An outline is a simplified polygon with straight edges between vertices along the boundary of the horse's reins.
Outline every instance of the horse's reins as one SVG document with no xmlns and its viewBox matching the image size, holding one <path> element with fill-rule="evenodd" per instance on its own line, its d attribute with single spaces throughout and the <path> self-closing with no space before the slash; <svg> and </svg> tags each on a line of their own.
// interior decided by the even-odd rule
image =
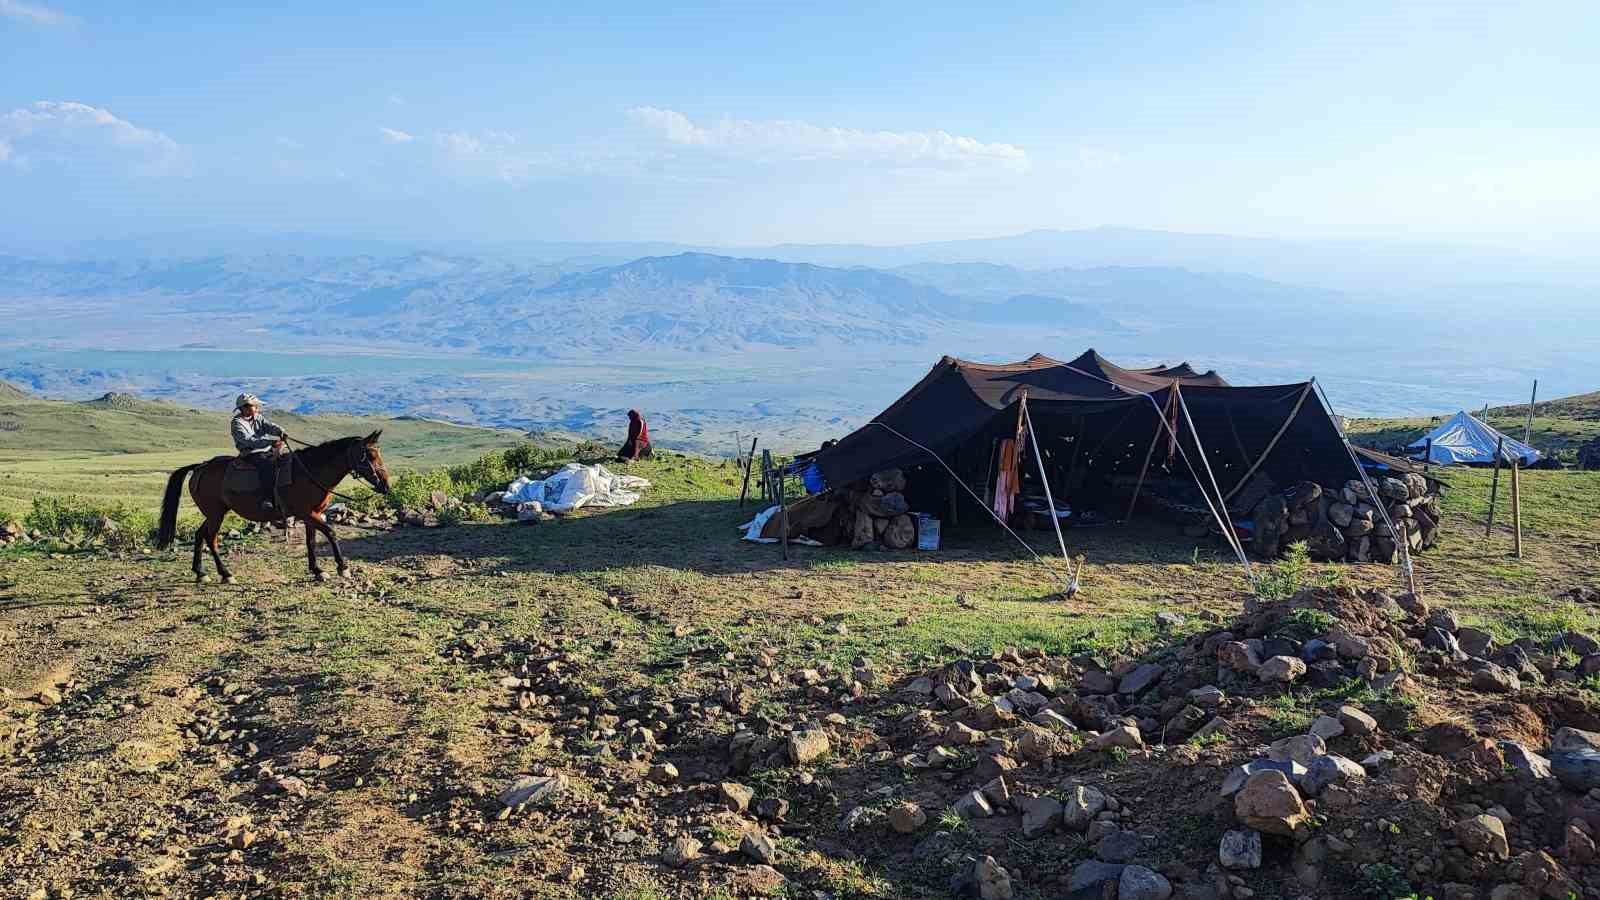
<svg viewBox="0 0 1600 900">
<path fill-rule="evenodd" d="M 289 452 L 292 466 L 297 466 L 312 484 L 327 493 L 351 503 L 361 503 L 362 501 L 337 491 L 319 482 L 292 448 Z M 298 444 L 302 447 L 309 448 L 317 446 L 283 434 L 283 439 L 287 442 Z"/>
</svg>

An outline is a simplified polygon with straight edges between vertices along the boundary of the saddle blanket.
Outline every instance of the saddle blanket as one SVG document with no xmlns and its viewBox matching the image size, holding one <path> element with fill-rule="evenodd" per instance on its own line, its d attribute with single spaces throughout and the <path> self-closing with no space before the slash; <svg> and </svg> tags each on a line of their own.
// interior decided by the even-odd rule
<svg viewBox="0 0 1600 900">
<path fill-rule="evenodd" d="M 225 493 L 240 494 L 253 494 L 262 489 L 255 461 L 243 456 L 238 456 L 231 459 L 225 471 L 223 489 Z M 278 490 L 282 491 L 291 484 L 294 469 L 292 457 L 286 454 L 276 460 L 276 482 Z"/>
</svg>

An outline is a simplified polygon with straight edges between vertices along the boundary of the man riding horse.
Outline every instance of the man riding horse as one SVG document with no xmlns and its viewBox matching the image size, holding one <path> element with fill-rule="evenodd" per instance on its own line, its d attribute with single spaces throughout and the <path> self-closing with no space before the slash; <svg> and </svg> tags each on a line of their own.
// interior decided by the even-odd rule
<svg viewBox="0 0 1600 900">
<path fill-rule="evenodd" d="M 260 401 L 254 394 L 241 393 L 236 400 L 236 410 L 231 423 L 232 439 L 241 456 L 254 464 L 258 473 L 259 489 L 259 503 L 263 512 L 271 513 L 276 511 L 275 493 L 276 489 L 275 466 L 276 458 L 284 449 L 285 430 L 264 418 L 260 413 Z"/>
</svg>

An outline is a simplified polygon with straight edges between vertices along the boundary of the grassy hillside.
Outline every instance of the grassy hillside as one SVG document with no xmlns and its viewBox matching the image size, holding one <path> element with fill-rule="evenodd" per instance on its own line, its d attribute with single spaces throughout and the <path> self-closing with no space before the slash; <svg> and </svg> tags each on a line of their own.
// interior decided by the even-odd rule
<svg viewBox="0 0 1600 900">
<path fill-rule="evenodd" d="M 138 505 L 157 503 L 166 473 L 178 467 L 216 454 L 233 453 L 228 434 L 229 414 L 223 411 L 190 409 L 118 394 L 83 402 L 42 400 L 7 385 L 0 387 L 0 512 L 22 508 L 40 494 L 106 495 Z M 470 461 L 490 450 L 506 447 L 520 439 L 519 432 L 468 427 L 422 420 L 340 416 L 305 416 L 268 410 L 268 417 L 299 439 L 313 442 L 382 429 L 385 458 L 393 469 L 422 469 Z"/>
</svg>

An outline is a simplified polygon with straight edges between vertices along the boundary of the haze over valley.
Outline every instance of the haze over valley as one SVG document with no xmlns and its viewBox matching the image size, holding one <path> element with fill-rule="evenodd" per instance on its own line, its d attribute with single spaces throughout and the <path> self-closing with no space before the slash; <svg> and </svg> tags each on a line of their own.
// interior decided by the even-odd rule
<svg viewBox="0 0 1600 900">
<path fill-rule="evenodd" d="M 711 452 L 731 452 L 734 431 L 762 434 L 779 446 L 803 447 L 852 428 L 891 401 L 943 354 L 996 362 L 1041 352 L 1067 359 L 1090 346 L 1130 366 L 1187 360 L 1241 383 L 1277 383 L 1318 376 L 1341 413 L 1418 416 L 1517 400 L 1537 376 L 1546 397 L 1588 390 L 1582 360 L 1600 341 L 1593 285 L 1576 266 L 1516 256 L 1522 283 L 1494 278 L 1506 261 L 1455 247 L 1389 247 L 1338 261 L 1349 245 L 1267 241 L 1120 229 L 1094 229 L 897 247 L 841 245 L 734 248 L 625 244 L 439 245 L 344 241 L 296 235 L 262 238 L 191 235 L 80 245 L 0 257 L 0 313 L 11 323 L 0 346 L 0 377 L 47 397 L 79 398 L 116 390 L 222 410 L 245 388 L 286 409 L 428 416 L 547 432 L 610 435 L 628 407 L 648 409 L 661 443 Z M 1408 252 L 1419 277 L 1403 280 L 1391 272 Z M 1543 311 L 1534 319 L 1508 313 L 1532 301 Z"/>
</svg>

